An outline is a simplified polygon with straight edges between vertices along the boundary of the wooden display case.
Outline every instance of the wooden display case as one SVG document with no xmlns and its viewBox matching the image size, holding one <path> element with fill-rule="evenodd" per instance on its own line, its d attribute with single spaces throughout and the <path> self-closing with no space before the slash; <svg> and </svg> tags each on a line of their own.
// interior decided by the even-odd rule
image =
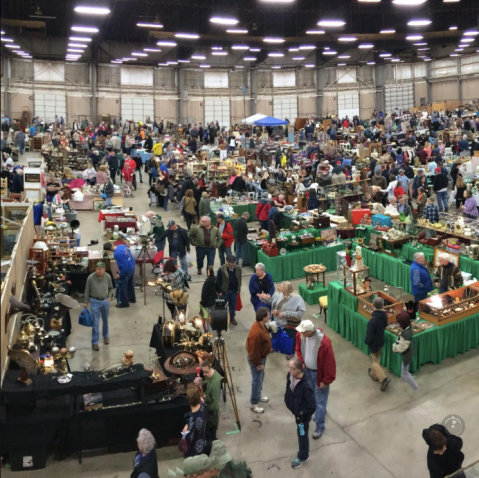
<svg viewBox="0 0 479 478">
<path fill-rule="evenodd" d="M 360 288 L 362 281 L 363 277 L 369 276 L 369 267 L 364 267 L 358 270 L 354 264 L 350 269 L 345 264 L 343 267 L 343 283 L 344 289 L 353 295 L 357 296 L 361 293 Z"/>
<path fill-rule="evenodd" d="M 427 298 L 419 302 L 419 317 L 440 327 L 441 326 L 458 321 L 469 316 L 479 313 L 479 287 L 471 286 L 467 286 L 455 290 L 449 291 L 443 294 Z"/>
<path fill-rule="evenodd" d="M 374 292 L 362 295 L 358 297 L 358 312 L 366 318 L 370 320 L 375 309 L 373 305 L 373 300 L 378 297 L 382 298 L 384 301 L 384 310 L 386 311 L 388 318 L 388 324 L 396 322 L 397 315 L 403 311 L 403 304 L 399 302 L 394 298 L 381 291 L 374 291 Z"/>
</svg>

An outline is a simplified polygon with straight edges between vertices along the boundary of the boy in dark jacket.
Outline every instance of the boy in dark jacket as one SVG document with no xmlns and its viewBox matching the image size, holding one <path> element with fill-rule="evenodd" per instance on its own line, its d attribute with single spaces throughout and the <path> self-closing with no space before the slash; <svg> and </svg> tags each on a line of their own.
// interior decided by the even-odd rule
<svg viewBox="0 0 479 478">
<path fill-rule="evenodd" d="M 423 430 L 423 438 L 429 447 L 427 457 L 427 464 L 430 475 L 430 478 L 443 478 L 453 474 L 461 468 L 464 460 L 464 455 L 461 450 L 463 445 L 463 441 L 460 437 L 450 434 L 446 427 L 442 425 L 436 424 L 428 428 Z M 459 473 L 453 477 L 464 477 L 464 473 Z"/>
<path fill-rule="evenodd" d="M 379 381 L 381 384 L 380 390 L 384 392 L 387 388 L 391 381 L 384 372 L 380 364 L 380 359 L 383 347 L 385 343 L 385 330 L 387 326 L 387 313 L 383 310 L 384 306 L 384 300 L 378 297 L 373 300 L 373 305 L 375 309 L 369 322 L 368 321 L 366 336 L 364 341 L 368 346 L 373 361 L 372 368 L 367 369 L 369 376 L 375 381 Z"/>
<path fill-rule="evenodd" d="M 302 466 L 303 463 L 309 461 L 309 424 L 316 409 L 316 402 L 313 391 L 304 375 L 303 366 L 300 360 L 296 356 L 289 361 L 289 372 L 287 376 L 287 380 L 285 396 L 284 400 L 287 407 L 293 414 L 295 418 L 297 426 L 297 433 L 299 445 L 299 450 L 296 458 L 292 463 L 292 468 L 296 469 Z"/>
</svg>

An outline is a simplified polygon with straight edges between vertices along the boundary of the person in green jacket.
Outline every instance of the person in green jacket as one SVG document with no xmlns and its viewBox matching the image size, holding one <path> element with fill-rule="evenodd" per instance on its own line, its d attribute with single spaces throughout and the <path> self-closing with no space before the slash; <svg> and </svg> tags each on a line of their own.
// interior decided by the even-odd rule
<svg viewBox="0 0 479 478">
<path fill-rule="evenodd" d="M 201 216 L 199 226 L 193 226 L 189 232 L 190 244 L 196 248 L 196 254 L 198 274 L 201 275 L 205 257 L 207 258 L 207 266 L 213 266 L 216 253 L 216 251 L 222 243 L 222 237 L 218 229 L 211 224 L 211 217 L 207 216 Z"/>
<path fill-rule="evenodd" d="M 159 239 L 163 234 L 165 232 L 165 228 L 162 219 L 160 215 L 155 216 L 153 212 L 149 211 L 146 215 L 151 221 L 151 228 L 149 234 L 152 238 L 154 242 L 158 252 L 164 250 L 166 242 L 166 239 L 160 240 Z"/>
<path fill-rule="evenodd" d="M 209 194 L 205 191 L 203 192 L 202 193 L 201 198 L 199 202 L 199 217 L 207 216 L 211 217 L 212 213 L 211 207 L 210 198 Z"/>
<path fill-rule="evenodd" d="M 203 372 L 203 381 L 198 376 L 195 380 L 195 383 L 200 386 L 202 385 L 204 392 L 204 401 L 208 413 L 206 427 L 206 437 L 209 442 L 211 442 L 217 439 L 216 435 L 219 422 L 219 404 L 223 378 L 212 366 L 209 360 L 204 360 L 201 365 L 201 368 Z"/>
</svg>

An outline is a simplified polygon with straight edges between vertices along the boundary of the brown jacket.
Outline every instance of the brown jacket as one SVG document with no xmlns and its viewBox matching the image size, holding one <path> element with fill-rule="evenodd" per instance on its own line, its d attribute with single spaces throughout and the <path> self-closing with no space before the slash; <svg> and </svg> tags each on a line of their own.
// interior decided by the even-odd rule
<svg viewBox="0 0 479 478">
<path fill-rule="evenodd" d="M 195 215 L 196 213 L 195 206 L 196 208 L 196 200 L 193 198 L 189 197 L 185 197 L 184 210 L 188 213 L 192 215 Z"/>
<path fill-rule="evenodd" d="M 253 365 L 258 366 L 262 364 L 262 360 L 268 356 L 272 349 L 271 339 L 263 324 L 259 322 L 255 321 L 249 332 L 246 343 L 246 348 L 249 360 Z"/>
</svg>

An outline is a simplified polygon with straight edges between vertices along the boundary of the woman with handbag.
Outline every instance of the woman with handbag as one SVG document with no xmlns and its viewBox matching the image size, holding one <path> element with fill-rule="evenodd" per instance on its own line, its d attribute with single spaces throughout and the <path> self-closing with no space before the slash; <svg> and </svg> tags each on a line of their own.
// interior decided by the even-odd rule
<svg viewBox="0 0 479 478">
<path fill-rule="evenodd" d="M 401 368 L 401 377 L 413 390 L 417 390 L 419 387 L 417 383 L 409 371 L 409 367 L 413 359 L 415 350 L 414 348 L 413 333 L 410 316 L 406 311 L 398 315 L 396 320 L 401 328 L 401 334 L 393 345 L 393 352 L 399 353 L 402 359 Z"/>
<path fill-rule="evenodd" d="M 187 225 L 187 229 L 190 230 L 193 219 L 196 214 L 196 201 L 194 198 L 193 191 L 192 189 L 188 189 L 185 194 L 184 201 L 183 213 Z"/>
<path fill-rule="evenodd" d="M 170 188 L 172 187 L 170 182 L 168 173 L 164 171 L 160 170 L 159 173 L 159 177 L 157 185 L 160 189 L 159 194 L 159 206 L 163 205 L 164 211 L 166 212 L 170 212 L 168 209 L 168 203 L 170 196 Z"/>
<path fill-rule="evenodd" d="M 204 452 L 206 445 L 206 422 L 207 416 L 205 406 L 201 399 L 201 392 L 198 386 L 190 384 L 187 389 L 186 395 L 190 406 L 190 412 L 187 416 L 187 422 L 182 432 L 183 438 L 180 442 L 179 448 L 184 454 L 185 458 L 200 455 Z M 187 433 L 185 438 L 185 433 Z"/>
</svg>

